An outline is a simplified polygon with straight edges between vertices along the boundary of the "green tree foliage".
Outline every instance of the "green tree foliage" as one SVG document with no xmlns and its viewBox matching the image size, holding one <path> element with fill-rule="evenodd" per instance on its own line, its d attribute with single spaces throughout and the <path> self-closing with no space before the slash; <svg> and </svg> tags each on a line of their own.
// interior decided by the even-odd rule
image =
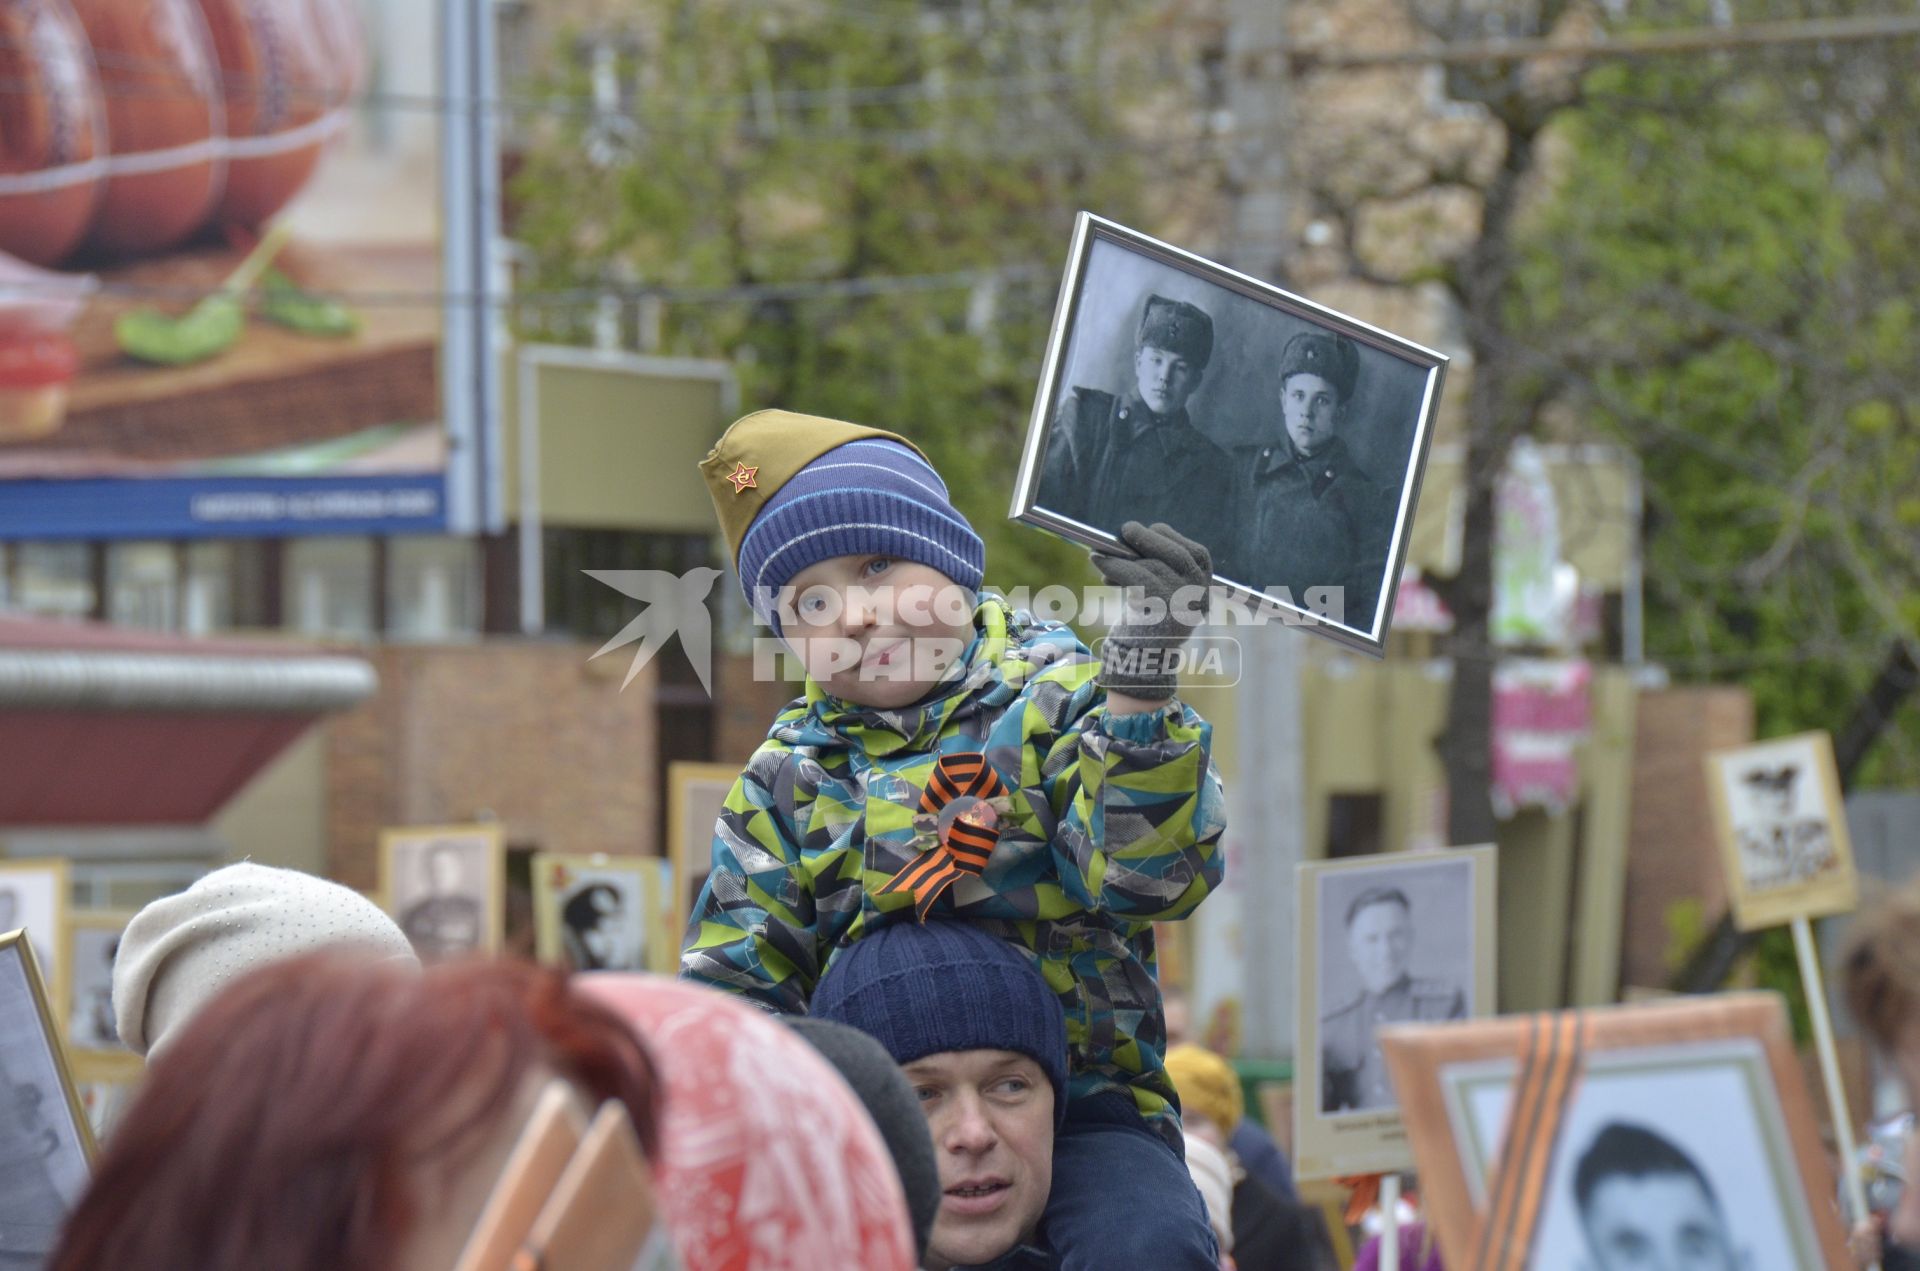
<svg viewBox="0 0 1920 1271">
<path fill-rule="evenodd" d="M 1147 174 L 1115 108 L 1114 81 L 1129 71 L 1120 49 L 1147 45 L 1132 5 L 1080 6 L 1069 16 L 1038 3 L 1000 5 L 991 24 L 970 22 L 964 12 L 902 0 L 811 8 L 686 0 L 649 0 L 627 7 L 641 50 L 621 62 L 637 130 L 613 137 L 586 115 L 565 120 L 533 146 L 513 186 L 515 236 L 531 249 L 533 289 L 591 288 L 613 282 L 699 296 L 664 304 L 660 351 L 730 359 L 740 368 L 746 407 L 780 406 L 899 429 L 923 445 L 988 545 L 988 583 L 1002 587 L 1091 580 L 1081 549 L 1006 519 L 1073 215 L 1081 207 L 1137 224 Z M 590 313 L 529 316 L 541 337 L 584 341 Z M 536 91 L 588 95 L 589 71 L 578 65 L 551 75 Z M 832 291 L 833 283 L 879 277 L 922 279 L 906 289 Z M 739 289 L 740 299 L 713 299 L 710 292 Z"/>
<path fill-rule="evenodd" d="M 1890 643 L 1920 629 L 1920 334 L 1914 324 L 1914 262 L 1920 259 L 1919 118 L 1911 109 L 1907 49 L 1865 44 L 1605 65 L 1588 76 L 1582 105 L 1562 120 L 1555 192 L 1529 226 L 1529 248 L 1515 292 L 1516 328 L 1544 333 L 1529 362 L 1583 418 L 1621 437 L 1641 455 L 1647 491 L 1648 654 L 1683 677 L 1742 682 L 1755 692 L 1760 736 L 1844 725 Z M 1920 730 L 1910 709 L 1891 746 L 1879 747 L 1863 778 L 1908 781 L 1920 776 Z"/>
</svg>

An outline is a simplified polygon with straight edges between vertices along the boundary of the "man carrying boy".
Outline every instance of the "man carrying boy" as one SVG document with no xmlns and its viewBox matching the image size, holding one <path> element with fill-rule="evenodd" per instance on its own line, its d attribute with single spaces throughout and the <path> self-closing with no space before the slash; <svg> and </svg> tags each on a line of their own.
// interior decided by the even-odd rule
<svg viewBox="0 0 1920 1271">
<path fill-rule="evenodd" d="M 770 410 L 737 421 L 701 465 L 750 602 L 808 668 L 806 694 L 783 710 L 728 797 L 714 834 L 713 869 L 689 924 L 681 975 L 788 1013 L 803 1013 L 834 955 L 892 923 L 959 918 L 1028 957 L 1057 996 L 1066 1018 L 1071 1070 L 1043 1234 L 1062 1268 L 1215 1268 L 1218 1255 L 1199 1211 L 1165 1201 L 1189 1191 L 1175 1094 L 1162 1062 L 1164 1039 L 1151 922 L 1186 917 L 1221 878 L 1222 791 L 1210 760 L 1211 727 L 1173 697 L 1174 681 L 1135 652 L 1174 646 L 1201 615 L 1212 570 L 1204 549 L 1159 526 L 1123 528 L 1133 558 L 1093 557 L 1104 577 L 1145 599 L 1106 642 L 1112 672 L 1103 675 L 1071 629 L 1012 612 L 997 595 L 980 595 L 984 547 L 920 452 L 896 434 L 836 421 Z"/>
</svg>

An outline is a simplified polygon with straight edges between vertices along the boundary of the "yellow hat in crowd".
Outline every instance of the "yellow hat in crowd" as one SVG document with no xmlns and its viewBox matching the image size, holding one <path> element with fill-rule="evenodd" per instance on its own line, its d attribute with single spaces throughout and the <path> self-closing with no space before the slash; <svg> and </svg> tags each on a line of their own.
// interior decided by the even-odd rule
<svg viewBox="0 0 1920 1271">
<path fill-rule="evenodd" d="M 1171 1048 L 1165 1056 L 1165 1067 L 1176 1088 L 1184 1111 L 1204 1116 L 1225 1132 L 1231 1132 L 1244 1117 L 1244 1096 L 1239 1078 L 1227 1060 L 1214 1052 L 1189 1042 Z"/>
</svg>

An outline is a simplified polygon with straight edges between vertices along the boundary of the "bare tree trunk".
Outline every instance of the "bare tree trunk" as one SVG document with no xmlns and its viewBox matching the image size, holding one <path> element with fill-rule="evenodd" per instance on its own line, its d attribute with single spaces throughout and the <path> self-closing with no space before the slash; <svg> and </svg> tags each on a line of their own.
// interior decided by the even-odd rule
<svg viewBox="0 0 1920 1271">
<path fill-rule="evenodd" d="M 1452 668 L 1447 725 L 1439 742 L 1449 790 L 1448 838 L 1454 844 L 1491 842 L 1496 834 L 1491 798 L 1491 690 L 1493 669 L 1489 628 L 1493 599 L 1493 551 L 1496 485 L 1514 438 L 1525 428 L 1527 410 L 1516 398 L 1511 371 L 1506 292 L 1514 264 L 1514 216 L 1521 189 L 1533 161 L 1535 126 L 1508 120 L 1506 158 L 1485 195 L 1481 235 L 1464 261 L 1455 290 L 1465 314 L 1472 367 L 1466 450 L 1462 473 L 1467 499 L 1460 569 L 1445 591 L 1455 622 L 1447 646 Z"/>
</svg>

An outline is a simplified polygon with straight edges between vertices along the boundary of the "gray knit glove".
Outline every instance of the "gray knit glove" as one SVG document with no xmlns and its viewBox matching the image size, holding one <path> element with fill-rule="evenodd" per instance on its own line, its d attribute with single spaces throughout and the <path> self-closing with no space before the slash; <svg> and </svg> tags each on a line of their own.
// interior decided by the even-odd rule
<svg viewBox="0 0 1920 1271">
<path fill-rule="evenodd" d="M 1102 644 L 1100 683 L 1109 690 L 1150 701 L 1169 701 L 1178 686 L 1171 659 L 1204 617 L 1212 583 L 1212 564 L 1208 548 L 1183 536 L 1163 522 L 1147 527 L 1131 520 L 1121 527 L 1120 540 L 1136 554 L 1132 558 L 1094 552 L 1091 561 L 1107 583 L 1125 590 L 1127 605 L 1123 619 Z"/>
</svg>

